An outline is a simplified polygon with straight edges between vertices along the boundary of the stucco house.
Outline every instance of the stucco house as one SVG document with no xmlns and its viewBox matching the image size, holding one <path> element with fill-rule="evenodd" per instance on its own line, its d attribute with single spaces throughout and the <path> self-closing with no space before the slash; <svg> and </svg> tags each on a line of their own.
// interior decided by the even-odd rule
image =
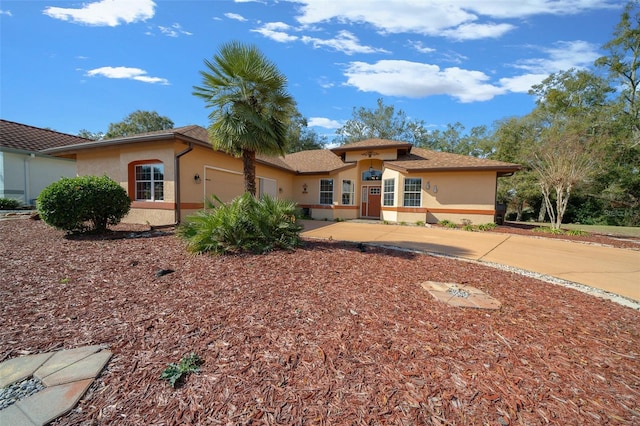
<svg viewBox="0 0 640 426">
<path fill-rule="evenodd" d="M 459 223 L 466 219 L 476 224 L 494 222 L 496 215 L 496 189 L 498 177 L 511 175 L 521 167 L 515 164 L 433 151 L 417 148 L 406 142 L 372 139 L 328 149 L 305 151 L 280 157 L 258 156 L 256 174 L 258 193 L 296 201 L 313 219 L 327 220 L 365 218 L 412 223 L 420 221 L 431 223 L 446 219 Z M 78 175 L 106 174 L 126 188 L 132 200 L 132 209 L 124 221 L 157 225 L 178 223 L 188 215 L 204 207 L 205 200 L 214 195 L 227 202 L 243 192 L 242 160 L 213 149 L 208 141 L 207 129 L 193 125 L 184 127 L 114 139 L 86 142 L 46 149 L 44 153 L 76 160 Z"/>
<path fill-rule="evenodd" d="M 87 139 L 47 129 L 40 128 L 0 119 L 0 198 L 10 198 L 15 199 L 26 205 L 34 205 L 37 197 L 46 186 L 62 177 L 74 177 L 76 173 L 76 165 L 74 159 L 56 157 L 41 153 L 43 149 L 87 142 Z"/>
</svg>

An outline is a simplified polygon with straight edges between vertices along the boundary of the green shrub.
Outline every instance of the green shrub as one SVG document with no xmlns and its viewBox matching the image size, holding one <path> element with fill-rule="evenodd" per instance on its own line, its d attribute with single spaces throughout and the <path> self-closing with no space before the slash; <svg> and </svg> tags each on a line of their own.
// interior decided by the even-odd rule
<svg viewBox="0 0 640 426">
<path fill-rule="evenodd" d="M 535 232 L 546 233 L 556 235 L 561 235 L 565 233 L 562 229 L 558 229 L 547 227 L 537 227 L 532 230 Z"/>
<path fill-rule="evenodd" d="M 584 236 L 589 235 L 589 232 L 583 230 L 575 229 L 571 229 L 573 230 L 568 230 L 566 231 L 566 235 L 577 236 Z"/>
<path fill-rule="evenodd" d="M 481 224 L 477 226 L 478 230 L 485 231 L 492 230 L 496 228 L 498 226 L 494 223 L 487 223 L 485 224 Z"/>
<path fill-rule="evenodd" d="M 450 228 L 457 228 L 457 225 L 454 223 L 446 219 L 439 221 L 438 223 L 442 226 Z"/>
<path fill-rule="evenodd" d="M 416 227 L 417 226 L 424 226 L 425 224 L 425 222 L 423 221 L 419 221 L 421 220 L 415 222 Z"/>
<path fill-rule="evenodd" d="M 301 244 L 300 233 L 302 226 L 298 222 L 299 214 L 296 203 L 291 201 L 281 200 L 266 196 L 259 200 L 249 194 L 245 193 L 226 204 L 215 198 L 219 205 L 215 206 L 213 202 L 209 203 L 210 209 L 201 211 L 189 217 L 185 221 L 177 230 L 177 235 L 186 240 L 188 250 L 195 253 L 201 253 L 210 252 L 216 254 L 238 253 L 242 252 L 263 253 L 276 249 L 293 250 Z"/>
<path fill-rule="evenodd" d="M 116 225 L 129 212 L 131 202 L 124 188 L 106 176 L 82 176 L 73 178 L 63 178 L 51 184 L 42 191 L 37 200 L 37 209 L 42 220 L 49 225 L 72 233 L 92 231 L 99 233 L 105 232 L 108 225 Z"/>
<path fill-rule="evenodd" d="M 462 229 L 466 231 L 468 231 L 472 232 L 477 231 L 477 228 L 474 226 L 470 224 L 465 224 Z"/>
<path fill-rule="evenodd" d="M 6 198 L 0 198 L 0 210 L 14 210 L 18 209 L 21 205 L 21 204 L 18 200 L 14 199 Z"/>
</svg>

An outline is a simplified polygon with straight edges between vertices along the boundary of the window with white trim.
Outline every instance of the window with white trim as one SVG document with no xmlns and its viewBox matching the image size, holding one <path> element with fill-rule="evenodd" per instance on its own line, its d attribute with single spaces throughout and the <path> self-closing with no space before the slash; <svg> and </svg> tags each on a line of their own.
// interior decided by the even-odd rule
<svg viewBox="0 0 640 426">
<path fill-rule="evenodd" d="M 422 178 L 405 178 L 404 183 L 404 188 L 403 207 L 419 207 L 421 204 L 421 190 Z"/>
<path fill-rule="evenodd" d="M 355 186 L 353 180 L 342 180 L 342 205 L 354 205 L 355 197 Z"/>
<path fill-rule="evenodd" d="M 333 204 L 333 179 L 320 179 L 320 204 Z"/>
<path fill-rule="evenodd" d="M 141 164 L 135 166 L 135 199 L 139 201 L 160 201 L 164 200 L 164 165 L 160 163 L 154 164 Z"/>
<path fill-rule="evenodd" d="M 395 179 L 384 179 L 383 184 L 383 206 L 394 206 L 395 190 Z"/>
</svg>

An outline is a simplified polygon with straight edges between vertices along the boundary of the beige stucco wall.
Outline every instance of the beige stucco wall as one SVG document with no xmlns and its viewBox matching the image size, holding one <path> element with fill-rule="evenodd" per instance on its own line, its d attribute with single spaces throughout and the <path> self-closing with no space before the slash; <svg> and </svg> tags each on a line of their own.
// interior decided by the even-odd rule
<svg viewBox="0 0 640 426">
<path fill-rule="evenodd" d="M 369 168 L 368 159 L 376 160 L 379 162 L 382 160 L 397 160 L 397 148 L 388 148 L 386 149 L 376 149 L 373 151 L 374 153 L 370 158 L 368 155 L 368 151 L 351 151 L 345 153 L 345 162 L 359 162 L 366 158 L 367 162 L 366 167 Z"/>
<path fill-rule="evenodd" d="M 411 173 L 404 176 L 395 170 L 386 170 L 383 175 L 383 179 L 395 178 L 396 182 L 394 208 L 383 206 L 382 219 L 388 221 L 414 223 L 419 221 L 433 223 L 446 219 L 456 223 L 462 223 L 466 221 L 476 224 L 493 222 L 494 218 L 496 182 L 496 172 L 490 171 L 476 171 L 417 173 Z M 402 208 L 403 198 L 404 178 L 422 178 L 421 202 L 420 208 Z"/>
</svg>

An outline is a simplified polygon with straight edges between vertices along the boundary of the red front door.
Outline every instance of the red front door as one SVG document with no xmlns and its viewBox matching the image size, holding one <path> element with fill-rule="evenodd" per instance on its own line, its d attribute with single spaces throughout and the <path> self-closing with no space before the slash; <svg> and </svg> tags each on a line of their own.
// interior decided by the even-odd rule
<svg viewBox="0 0 640 426">
<path fill-rule="evenodd" d="M 362 186 L 361 217 L 371 217 L 380 218 L 381 198 L 381 186 Z"/>
</svg>

